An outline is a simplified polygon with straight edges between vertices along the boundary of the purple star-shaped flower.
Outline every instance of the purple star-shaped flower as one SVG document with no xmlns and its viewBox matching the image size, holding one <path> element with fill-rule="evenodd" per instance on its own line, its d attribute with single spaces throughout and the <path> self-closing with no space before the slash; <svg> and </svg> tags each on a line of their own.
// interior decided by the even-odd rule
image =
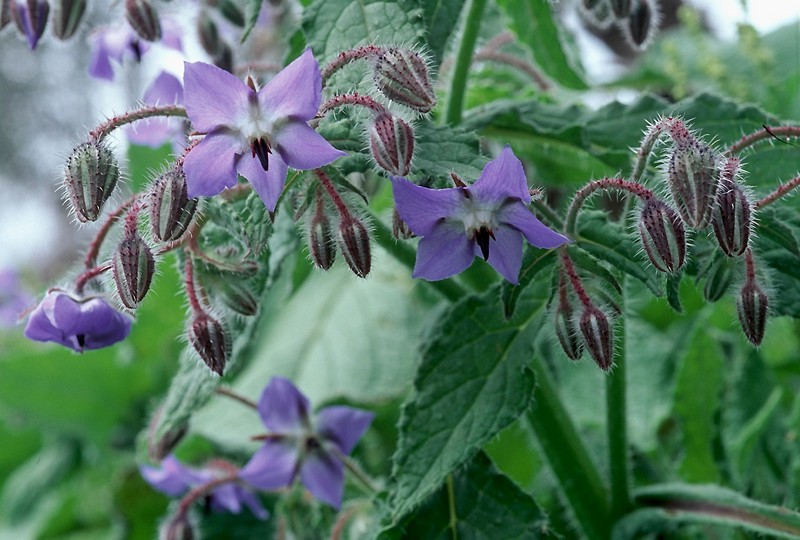
<svg viewBox="0 0 800 540">
<path fill-rule="evenodd" d="M 126 130 L 129 141 L 133 144 L 157 148 L 169 141 L 176 141 L 179 137 L 183 139 L 182 119 L 172 118 L 148 118 L 135 123 Z M 154 81 L 144 94 L 144 104 L 153 105 L 183 104 L 183 87 L 179 79 L 166 72 L 162 72 Z"/>
<path fill-rule="evenodd" d="M 110 346 L 126 338 L 131 330 L 131 318 L 116 310 L 100 297 L 75 298 L 63 291 L 50 291 L 29 316 L 24 335 L 31 340 L 46 342 L 52 341 L 73 349 L 78 352 Z"/>
<path fill-rule="evenodd" d="M 172 454 L 162 460 L 159 468 L 144 465 L 140 465 L 140 472 L 143 478 L 155 489 L 169 496 L 174 497 L 182 496 L 193 488 L 205 485 L 215 480 L 235 474 L 236 470 L 226 463 L 212 461 L 201 469 L 197 469 L 184 466 Z M 258 518 L 264 520 L 268 518 L 269 514 L 255 495 L 248 489 L 235 481 L 223 483 L 214 487 L 208 495 L 211 509 L 216 512 L 228 512 L 239 515 L 244 505 Z"/>
<path fill-rule="evenodd" d="M 340 457 L 351 452 L 374 418 L 373 413 L 345 406 L 333 406 L 322 409 L 312 419 L 309 414 L 309 400 L 287 379 L 274 377 L 264 390 L 258 405 L 258 411 L 269 432 L 262 447 L 241 470 L 240 477 L 250 484 L 262 489 L 276 489 L 290 485 L 298 475 L 305 486 L 316 498 L 338 509 L 343 501 L 344 467 Z"/>
<path fill-rule="evenodd" d="M 288 167 L 304 170 L 320 167 L 346 154 L 334 148 L 307 123 L 316 115 L 322 100 L 320 68 L 309 48 L 304 53 L 275 76 L 268 84 L 257 91 L 226 71 L 205 63 L 186 63 L 184 76 L 185 102 L 188 115 L 196 130 L 207 134 L 187 156 L 184 165 L 190 198 L 215 195 L 237 183 L 237 172 L 250 181 L 270 212 L 274 210 L 285 181 Z"/>
<path fill-rule="evenodd" d="M 498 157 L 487 164 L 478 180 L 473 185 L 439 190 L 420 187 L 401 177 L 392 177 L 394 198 L 399 215 L 416 235 L 421 236 L 413 276 L 433 281 L 447 278 L 468 268 L 476 256 L 481 256 L 511 283 L 517 283 L 522 259 L 523 237 L 536 247 L 553 248 L 570 241 L 566 237 L 549 229 L 532 214 L 527 206 L 531 199 L 522 164 L 507 145 Z"/>
</svg>

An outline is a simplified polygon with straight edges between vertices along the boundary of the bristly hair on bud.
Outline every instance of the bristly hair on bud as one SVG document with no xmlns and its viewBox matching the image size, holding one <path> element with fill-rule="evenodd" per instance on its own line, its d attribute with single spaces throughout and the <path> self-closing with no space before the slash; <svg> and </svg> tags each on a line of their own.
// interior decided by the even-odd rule
<svg viewBox="0 0 800 540">
<path fill-rule="evenodd" d="M 684 143 L 674 137 L 675 144 L 667 162 L 667 182 L 677 209 L 685 223 L 694 228 L 699 229 L 706 227 L 710 223 L 716 200 L 716 195 L 718 187 L 719 171 L 717 152 L 710 146 L 695 139 L 688 139 Z"/>
<path fill-rule="evenodd" d="M 227 338 L 226 331 L 222 323 L 205 312 L 196 312 L 190 325 L 189 332 L 189 340 L 195 350 L 210 370 L 218 375 L 222 376 L 229 356 L 231 352 L 231 345 Z"/>
<path fill-rule="evenodd" d="M 644 51 L 652 42 L 660 24 L 660 13 L 656 2 L 652 0 L 632 0 L 632 4 L 630 12 L 626 19 L 621 23 L 622 32 L 626 40 L 631 47 L 638 51 Z"/>
<path fill-rule="evenodd" d="M 609 371 L 613 363 L 613 327 L 607 315 L 600 309 L 592 304 L 585 306 L 579 320 L 579 327 L 586 347 L 597 364 L 604 371 Z"/>
<path fill-rule="evenodd" d="M 124 306 L 130 309 L 136 309 L 149 290 L 155 270 L 155 259 L 149 246 L 139 234 L 136 229 L 136 219 L 139 208 L 132 208 L 126 219 L 126 230 L 123 238 L 118 245 L 112 257 L 112 269 L 113 277 L 120 300 Z"/>
<path fill-rule="evenodd" d="M 363 278 L 367 276 L 371 269 L 371 252 L 369 231 L 362 221 L 350 214 L 342 215 L 337 238 L 337 242 L 347 264 L 356 275 Z"/>
<path fill-rule="evenodd" d="M 379 91 L 388 99 L 423 114 L 430 112 L 436 106 L 436 97 L 429 79 L 429 69 L 426 61 L 421 54 L 408 48 L 390 47 L 382 51 L 376 58 L 373 73 L 373 81 Z"/>
<path fill-rule="evenodd" d="M 80 24 L 86 9 L 86 0 L 57 0 L 54 11 L 54 16 L 52 26 L 52 32 L 59 40 L 66 40 L 73 36 Z"/>
<path fill-rule="evenodd" d="M 157 12 L 147 0 L 125 0 L 125 13 L 127 21 L 130 25 L 141 38 L 147 41 L 158 41 L 161 37 L 162 31 Z"/>
<path fill-rule="evenodd" d="M 562 349 L 568 358 L 572 360 L 578 360 L 582 357 L 584 348 L 583 342 L 580 338 L 573 303 L 568 289 L 568 281 L 563 272 L 559 275 L 558 298 L 558 302 L 555 314 L 555 327 L 557 338 Z"/>
<path fill-rule="evenodd" d="M 150 227 L 154 238 L 160 242 L 174 242 L 182 238 L 189 228 L 196 213 L 198 205 L 198 199 L 189 199 L 185 175 L 182 168 L 173 168 L 158 177 L 154 182 L 150 190 L 148 207 Z"/>
<path fill-rule="evenodd" d="M 643 248 L 654 266 L 661 272 L 672 273 L 680 269 L 684 263 L 686 251 L 686 239 L 682 220 L 675 211 L 659 199 L 653 197 L 646 201 L 638 222 L 638 227 Z"/>
<path fill-rule="evenodd" d="M 768 297 L 756 280 L 755 268 L 752 253 L 748 248 L 745 255 L 746 278 L 737 298 L 737 314 L 743 331 L 748 340 L 755 346 L 759 346 L 763 339 L 765 332 L 766 321 L 768 314 Z"/>
<path fill-rule="evenodd" d="M 736 158 L 729 158 L 724 164 L 716 197 L 716 203 L 713 210 L 712 221 L 714 232 L 720 247 L 728 257 L 741 256 L 748 248 L 752 224 L 753 205 L 742 186 L 736 180 L 740 161 Z"/>
<path fill-rule="evenodd" d="M 394 176 L 406 176 L 409 172 L 414 150 L 414 135 L 411 126 L 402 119 L 387 112 L 378 115 L 371 124 L 368 131 L 371 154 L 380 167 Z"/>
<path fill-rule="evenodd" d="M 310 255 L 315 266 L 323 270 L 327 270 L 331 268 L 335 259 L 336 251 L 336 239 L 334 238 L 333 227 L 325 205 L 325 201 L 321 191 L 317 191 L 315 206 L 315 210 L 312 216 L 308 221 L 307 232 L 307 238 Z"/>
<path fill-rule="evenodd" d="M 113 152 L 101 142 L 92 140 L 82 143 L 74 149 L 67 161 L 65 172 L 64 185 L 67 197 L 76 216 L 80 222 L 97 221 L 104 204 L 112 194 L 120 176 L 119 166 Z"/>
<path fill-rule="evenodd" d="M 399 213 L 395 207 L 393 211 L 392 220 L 392 233 L 394 238 L 398 240 L 406 240 L 414 236 L 414 234 L 408 226 L 406 222 L 401 218 Z"/>
<path fill-rule="evenodd" d="M 190 518 L 187 512 L 183 512 L 179 510 L 176 514 L 169 518 L 163 525 L 159 533 L 159 540 L 195 540 L 196 536 L 194 530 L 194 526 L 190 523 Z"/>
</svg>

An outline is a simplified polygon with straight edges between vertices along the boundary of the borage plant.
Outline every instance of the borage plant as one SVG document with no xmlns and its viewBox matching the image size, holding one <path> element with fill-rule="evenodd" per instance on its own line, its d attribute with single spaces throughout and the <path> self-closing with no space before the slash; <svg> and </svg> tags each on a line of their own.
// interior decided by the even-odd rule
<svg viewBox="0 0 800 540">
<path fill-rule="evenodd" d="M 82 531 L 81 486 L 97 487 L 89 471 L 99 459 L 112 472 L 113 500 L 96 520 L 119 537 L 153 535 L 159 514 L 162 538 L 590 538 L 800 536 L 797 422 L 800 223 L 786 196 L 800 183 L 796 170 L 798 127 L 781 120 L 797 112 L 797 64 L 784 69 L 780 48 L 798 34 L 785 29 L 763 39 L 744 26 L 739 31 L 751 46 L 722 58 L 687 7 L 681 13 L 682 26 L 655 39 L 662 7 L 656 0 L 547 3 L 541 0 L 325 1 L 169 3 L 129 0 L 112 5 L 107 26 L 91 29 L 90 75 L 110 81 L 137 62 L 183 53 L 182 78 L 166 72 L 148 82 L 141 106 L 108 119 L 75 144 L 64 166 L 62 189 L 70 214 L 94 234 L 78 266 L 23 315 L 27 339 L 61 345 L 87 357 L 61 359 L 73 369 L 101 369 L 96 385 L 123 386 L 131 363 L 166 381 L 110 395 L 111 415 L 97 432 L 67 423 L 6 481 L 1 516 L 47 538 Z M 561 22 L 575 13 L 589 27 L 637 52 L 655 44 L 617 85 L 639 90 L 637 99 L 593 109 L 579 104 L 591 91 Z M 3 26 L 16 27 L 30 49 L 48 47 L 47 22 L 61 40 L 85 29 L 91 4 L 84 1 L 3 0 Z M 66 408 L 102 395 L 91 386 L 65 397 Z M 118 162 L 126 146 L 130 170 L 157 170 L 145 181 Z M 48 432 L 61 412 L 34 414 Z M 17 491 L 21 481 L 47 486 L 30 496 Z M 27 401 L 3 397 L 3 406 L 24 413 Z M 204 57 L 182 52 L 192 40 L 202 46 Z M 138 430 L 112 447 L 111 432 Z M 185 314 L 174 308 L 174 287 L 184 299 Z M 133 360 L 115 364 L 109 350 Z M 733 84 L 749 70 L 748 88 Z M 183 336 L 182 353 L 171 342 L 177 333 Z M 40 384 L 30 373 L 18 386 Z M 55 345 L 34 348 L 44 359 Z"/>
</svg>

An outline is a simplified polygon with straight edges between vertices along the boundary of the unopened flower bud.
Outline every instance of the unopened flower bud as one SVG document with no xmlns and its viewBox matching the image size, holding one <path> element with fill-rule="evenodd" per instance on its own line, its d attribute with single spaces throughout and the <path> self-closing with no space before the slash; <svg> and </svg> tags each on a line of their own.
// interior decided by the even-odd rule
<svg viewBox="0 0 800 540">
<path fill-rule="evenodd" d="M 155 270 L 155 261 L 152 251 L 145 241 L 137 234 L 131 234 L 124 237 L 117 247 L 113 255 L 112 268 L 116 288 L 122 304 L 131 309 L 135 309 L 144 298 L 150 287 Z"/>
<path fill-rule="evenodd" d="M 343 217 L 339 229 L 338 239 L 337 237 L 339 247 L 348 265 L 355 274 L 360 277 L 365 277 L 369 274 L 371 267 L 371 252 L 369 232 L 363 223 L 359 220 L 349 215 Z"/>
<path fill-rule="evenodd" d="M 610 5 L 613 13 L 616 18 L 621 19 L 629 16 L 631 12 L 633 6 L 632 5 L 635 0 L 609 0 Z"/>
<path fill-rule="evenodd" d="M 406 222 L 401 218 L 396 208 L 393 210 L 392 223 L 392 233 L 395 239 L 400 240 L 405 240 L 410 238 L 415 235 L 408 226 Z"/>
<path fill-rule="evenodd" d="M 752 218 L 752 204 L 740 185 L 731 178 L 723 177 L 720 182 L 712 217 L 712 224 L 719 246 L 725 254 L 731 257 L 742 255 L 748 248 Z"/>
<path fill-rule="evenodd" d="M 685 144 L 676 144 L 669 159 L 667 175 L 670 190 L 677 208 L 684 222 L 694 228 L 703 228 L 709 224 L 714 207 L 719 175 L 716 154 L 711 147 L 696 140 L 692 140 Z"/>
<path fill-rule="evenodd" d="M 189 335 L 190 342 L 195 350 L 208 367 L 222 377 L 230 350 L 224 327 L 220 322 L 206 313 L 200 312 L 195 317 L 190 326 Z"/>
<path fill-rule="evenodd" d="M 170 429 L 164 434 L 154 440 L 148 441 L 148 457 L 155 462 L 160 462 L 172 452 L 183 439 L 188 431 L 188 423 L 184 422 Z M 157 415 L 154 419 L 156 421 Z"/>
<path fill-rule="evenodd" d="M 25 37 L 31 50 L 35 49 L 36 45 L 43 34 L 46 27 L 50 6 L 46 0 L 17 0 L 10 5 L 12 16 L 20 33 Z"/>
<path fill-rule="evenodd" d="M 768 305 L 768 297 L 754 279 L 746 281 L 737 298 L 737 314 L 743 331 L 748 340 L 754 345 L 758 346 L 762 341 L 764 336 Z"/>
<path fill-rule="evenodd" d="M 218 53 L 221 45 L 217 25 L 209 15 L 205 11 L 200 14 L 198 20 L 198 24 L 197 31 L 199 40 L 202 47 L 207 53 L 213 57 Z"/>
<path fill-rule="evenodd" d="M 592 357 L 600 368 L 605 371 L 609 370 L 613 362 L 613 329 L 609 320 L 605 313 L 593 305 L 584 308 L 579 323 L 580 330 L 586 346 Z"/>
<path fill-rule="evenodd" d="M 172 517 L 163 525 L 159 535 L 160 540 L 194 540 L 195 536 L 194 529 L 186 513 L 178 511 L 176 515 Z"/>
<path fill-rule="evenodd" d="M 715 256 L 707 273 L 705 285 L 703 291 L 705 299 L 710 302 L 715 302 L 721 299 L 728 290 L 733 282 L 735 273 L 733 261 L 725 256 Z"/>
<path fill-rule="evenodd" d="M 428 67 L 421 55 L 409 49 L 393 48 L 388 48 L 377 57 L 373 77 L 375 85 L 388 99 L 422 113 L 430 112 L 436 104 L 436 97 L 428 78 Z"/>
<path fill-rule="evenodd" d="M 188 229 L 196 212 L 198 204 L 198 199 L 189 199 L 185 175 L 182 169 L 172 169 L 157 178 L 152 187 L 149 208 L 150 226 L 154 238 L 160 242 L 173 242 L 179 240 Z"/>
<path fill-rule="evenodd" d="M 130 25 L 141 38 L 147 41 L 156 41 L 160 39 L 162 34 L 161 25 L 157 13 L 150 3 L 146 0 L 126 0 L 125 5 L 125 13 L 127 21 Z"/>
<path fill-rule="evenodd" d="M 626 21 L 622 26 L 624 34 L 629 43 L 634 49 L 641 50 L 645 49 L 649 44 L 658 27 L 659 18 L 656 6 L 649 0 L 639 0 L 634 2 Z"/>
<path fill-rule="evenodd" d="M 663 202 L 655 198 L 651 198 L 646 201 L 638 223 L 639 232 L 642 244 L 651 262 L 658 270 L 669 273 L 674 272 L 681 268 L 685 260 L 686 246 L 685 231 L 681 220 L 677 213 Z"/>
<path fill-rule="evenodd" d="M 409 171 L 414 149 L 414 135 L 411 126 L 400 118 L 387 112 L 379 115 L 369 128 L 370 149 L 373 157 L 379 166 L 391 174 L 398 176 L 406 176 Z"/>
<path fill-rule="evenodd" d="M 97 220 L 101 212 L 103 205 L 111 195 L 116 185 L 120 175 L 118 164 L 112 152 L 102 143 L 95 141 L 90 141 L 81 144 L 74 149 L 66 164 L 64 185 L 73 209 L 79 221 L 84 222 Z"/>
<path fill-rule="evenodd" d="M 234 69 L 233 58 L 233 52 L 231 48 L 228 44 L 223 42 L 221 43 L 217 54 L 213 56 L 213 64 L 218 67 L 224 70 L 232 73 Z"/>
<path fill-rule="evenodd" d="M 86 9 L 86 0 L 58 0 L 55 6 L 52 30 L 53 34 L 60 40 L 66 40 L 74 35 L 82 19 Z"/>
<path fill-rule="evenodd" d="M 567 357 L 573 360 L 579 360 L 583 353 L 583 343 L 579 337 L 578 329 L 575 321 L 573 306 L 567 291 L 567 280 L 562 276 L 559 286 L 559 300 L 557 308 L 555 312 L 555 328 L 558 341 Z"/>
<path fill-rule="evenodd" d="M 322 197 L 318 195 L 317 199 L 315 212 L 312 218 L 309 222 L 308 231 L 308 244 L 311 257 L 316 267 L 325 270 L 329 270 L 335 260 L 336 250 L 336 242 L 334 238 L 330 220 L 324 208 Z"/>
<path fill-rule="evenodd" d="M 222 300 L 230 309 L 243 316 L 255 316 L 258 312 L 258 302 L 246 280 L 236 279 L 224 279 L 219 281 L 218 286 L 218 290 Z"/>
</svg>

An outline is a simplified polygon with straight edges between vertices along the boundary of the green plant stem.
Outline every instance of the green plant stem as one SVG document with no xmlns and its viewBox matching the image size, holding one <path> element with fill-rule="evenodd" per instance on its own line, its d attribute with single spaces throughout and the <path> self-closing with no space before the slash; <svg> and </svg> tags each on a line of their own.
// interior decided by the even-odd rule
<svg viewBox="0 0 800 540">
<path fill-rule="evenodd" d="M 445 122 L 449 125 L 456 125 L 461 122 L 466 90 L 467 78 L 486 4 L 486 0 L 471 0 L 465 22 L 452 79 L 445 118 Z"/>
<path fill-rule="evenodd" d="M 407 243 L 397 241 L 393 236 L 390 229 L 376 216 L 372 213 L 372 221 L 373 237 L 378 244 L 397 260 L 410 269 L 413 269 L 416 261 L 416 251 Z M 471 293 L 458 284 L 451 280 L 442 280 L 440 281 L 425 281 L 429 286 L 437 291 L 443 296 L 449 300 L 456 301 Z"/>
<path fill-rule="evenodd" d="M 536 387 L 534 391 L 534 405 L 527 415 L 550 465 L 567 500 L 584 534 L 591 540 L 605 540 L 609 538 L 612 523 L 610 517 L 606 490 L 599 472 L 575 428 L 553 385 L 549 371 L 538 358 L 533 358 L 532 367 L 536 376 Z"/>
<path fill-rule="evenodd" d="M 623 305 L 622 314 L 618 319 L 616 326 L 617 343 L 616 348 L 619 352 L 616 359 L 613 371 L 606 377 L 606 412 L 609 454 L 609 462 L 611 486 L 611 498 L 610 509 L 612 521 L 616 521 L 626 514 L 631 508 L 631 501 L 628 457 L 626 379 L 626 352 L 624 307 Z"/>
</svg>

